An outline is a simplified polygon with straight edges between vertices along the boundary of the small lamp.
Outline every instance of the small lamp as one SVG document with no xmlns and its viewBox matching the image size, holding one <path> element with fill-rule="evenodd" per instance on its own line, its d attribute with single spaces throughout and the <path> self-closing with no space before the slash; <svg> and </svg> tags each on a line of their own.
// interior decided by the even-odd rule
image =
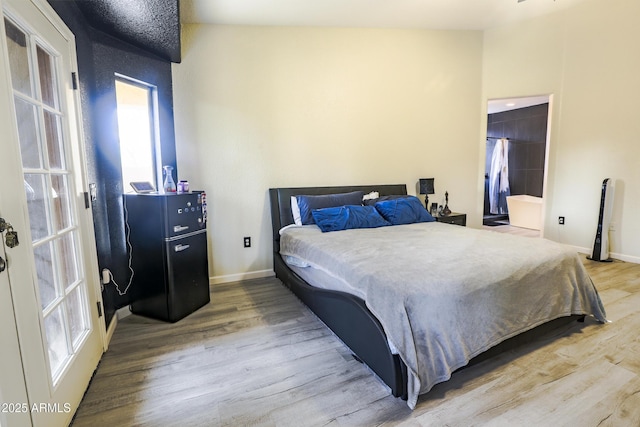
<svg viewBox="0 0 640 427">
<path fill-rule="evenodd" d="M 434 178 L 421 178 L 423 179 L 419 179 L 420 190 L 420 194 L 424 194 L 425 196 L 425 207 L 428 211 L 429 210 L 428 201 L 428 195 L 431 194 L 435 194 L 434 185 Z"/>
</svg>

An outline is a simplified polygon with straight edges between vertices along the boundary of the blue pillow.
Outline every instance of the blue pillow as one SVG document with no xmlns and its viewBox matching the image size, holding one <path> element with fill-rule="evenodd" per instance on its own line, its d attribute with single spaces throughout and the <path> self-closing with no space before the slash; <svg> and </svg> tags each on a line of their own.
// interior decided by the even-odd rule
<svg viewBox="0 0 640 427">
<path fill-rule="evenodd" d="M 296 196 L 302 225 L 315 224 L 312 214 L 313 209 L 318 209 L 348 205 L 362 205 L 362 200 L 364 195 L 364 191 L 356 191 L 348 193 L 331 194 L 325 195 L 300 195 Z"/>
<path fill-rule="evenodd" d="M 365 206 L 347 205 L 344 206 L 312 210 L 312 215 L 316 223 L 320 228 L 324 232 L 361 228 L 373 228 L 392 225 L 383 218 L 373 206 Z"/>
<path fill-rule="evenodd" d="M 394 225 L 408 224 L 422 222 L 433 222 L 435 220 L 427 211 L 417 197 L 413 196 L 406 196 L 408 197 L 382 201 L 375 204 L 375 207 L 382 216 L 385 219 Z"/>
</svg>

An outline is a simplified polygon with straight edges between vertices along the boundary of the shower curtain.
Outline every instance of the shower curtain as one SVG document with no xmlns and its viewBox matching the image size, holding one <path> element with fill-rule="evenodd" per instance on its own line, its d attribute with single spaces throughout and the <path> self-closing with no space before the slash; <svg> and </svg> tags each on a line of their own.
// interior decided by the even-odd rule
<svg viewBox="0 0 640 427">
<path fill-rule="evenodd" d="M 492 157 L 490 172 L 489 192 L 490 214 L 508 214 L 506 197 L 510 195 L 508 172 L 508 160 L 509 140 L 505 138 L 501 138 L 496 141 Z"/>
</svg>

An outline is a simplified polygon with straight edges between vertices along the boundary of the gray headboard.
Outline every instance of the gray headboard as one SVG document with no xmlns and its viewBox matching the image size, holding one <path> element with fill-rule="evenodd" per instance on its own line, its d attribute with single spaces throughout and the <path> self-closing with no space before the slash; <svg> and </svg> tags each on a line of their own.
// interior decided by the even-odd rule
<svg viewBox="0 0 640 427">
<path fill-rule="evenodd" d="M 380 196 L 391 195 L 403 195 L 407 194 L 406 184 L 384 185 L 339 186 L 329 187 L 309 187 L 287 188 L 275 188 L 269 189 L 269 195 L 271 207 L 272 225 L 274 248 L 274 252 L 279 252 L 279 230 L 283 227 L 294 223 L 291 208 L 291 196 L 300 195 L 318 195 L 344 193 L 354 191 L 363 191 L 365 194 L 374 191 L 378 192 Z"/>
</svg>

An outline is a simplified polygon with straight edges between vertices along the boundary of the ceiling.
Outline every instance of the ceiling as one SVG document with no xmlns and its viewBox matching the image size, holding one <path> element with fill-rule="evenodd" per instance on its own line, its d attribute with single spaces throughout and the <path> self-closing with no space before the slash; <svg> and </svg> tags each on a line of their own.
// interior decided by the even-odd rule
<svg viewBox="0 0 640 427">
<path fill-rule="evenodd" d="M 229 0 L 180 0 L 181 23 L 229 24 L 233 25 L 300 26 L 343 27 L 448 29 L 455 30 L 483 30 L 528 19 L 568 8 L 586 0 L 407 0 Z"/>
<path fill-rule="evenodd" d="M 93 27 L 144 49 L 173 62 L 180 62 L 180 23 L 189 23 L 241 25 L 394 28 L 469 30 L 482 30 L 523 20 L 565 9 L 583 0 L 267 0 L 73 0 Z M 47 0 L 51 3 L 64 2 L 70 0 Z"/>
</svg>

